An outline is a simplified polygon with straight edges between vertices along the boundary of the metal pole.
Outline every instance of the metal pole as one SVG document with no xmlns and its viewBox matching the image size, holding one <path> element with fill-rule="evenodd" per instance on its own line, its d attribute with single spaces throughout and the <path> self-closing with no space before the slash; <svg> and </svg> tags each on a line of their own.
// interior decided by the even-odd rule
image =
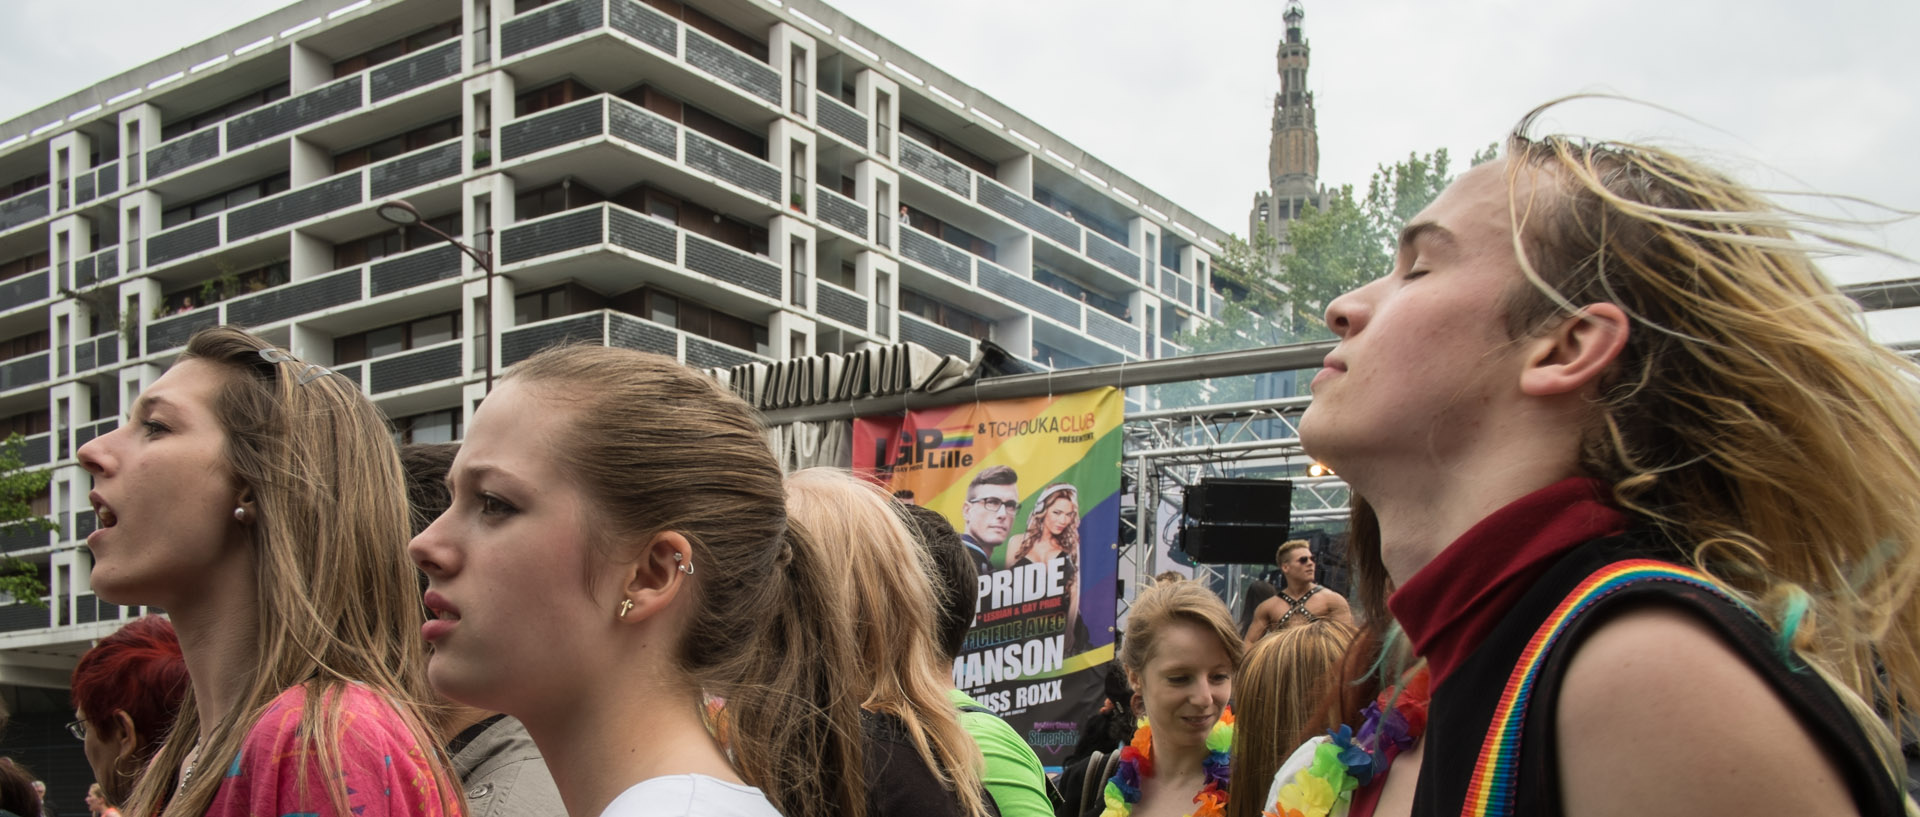
<svg viewBox="0 0 1920 817">
<path fill-rule="evenodd" d="M 491 394 L 495 364 L 494 340 L 496 331 L 495 314 L 497 310 L 494 300 L 494 275 L 491 250 L 475 248 L 462 242 L 453 236 L 422 220 L 413 225 L 424 229 L 462 251 L 481 268 L 485 276 L 487 309 L 486 322 L 487 327 L 486 344 L 485 391 Z"/>
<path fill-rule="evenodd" d="M 835 403 L 763 411 L 764 423 L 775 425 L 799 421 L 828 421 L 979 401 L 1020 398 L 1075 392 L 1106 386 L 1139 386 L 1319 367 L 1336 342 L 1330 341 L 1224 352 L 989 378 L 935 393 L 914 392 Z"/>
</svg>

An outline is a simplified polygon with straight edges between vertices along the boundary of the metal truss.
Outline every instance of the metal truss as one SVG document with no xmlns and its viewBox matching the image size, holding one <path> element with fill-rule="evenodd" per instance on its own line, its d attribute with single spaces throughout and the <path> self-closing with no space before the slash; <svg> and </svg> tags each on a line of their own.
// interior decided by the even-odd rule
<svg viewBox="0 0 1920 817">
<path fill-rule="evenodd" d="M 1205 477 L 1245 475 L 1252 472 L 1304 474 L 1312 461 L 1301 448 L 1297 424 L 1311 398 L 1296 397 L 1270 400 L 1131 413 L 1126 417 L 1123 474 L 1131 486 L 1132 508 L 1124 508 L 1120 553 L 1122 576 L 1131 565 L 1134 591 L 1149 586 L 1160 569 L 1155 556 L 1179 528 L 1178 494 Z M 1294 485 L 1292 519 L 1294 526 L 1343 520 L 1347 517 L 1348 487 L 1337 476 L 1290 476 Z M 1194 575 L 1216 590 L 1236 609 L 1247 580 L 1265 569 L 1258 566 L 1197 565 Z M 1120 613 L 1123 618 L 1134 593 L 1124 593 Z"/>
</svg>

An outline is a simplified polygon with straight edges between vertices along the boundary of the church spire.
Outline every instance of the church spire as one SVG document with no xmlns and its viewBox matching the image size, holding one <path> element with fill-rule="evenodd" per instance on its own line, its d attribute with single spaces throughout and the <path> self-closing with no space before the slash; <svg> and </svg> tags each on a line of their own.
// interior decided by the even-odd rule
<svg viewBox="0 0 1920 817">
<path fill-rule="evenodd" d="M 1305 13 L 1301 0 L 1289 0 L 1283 13 L 1284 35 L 1277 49 L 1276 59 L 1281 89 L 1275 96 L 1272 120 L 1266 192 L 1257 193 L 1249 224 L 1250 230 L 1263 222 L 1270 233 L 1284 242 L 1288 224 L 1307 208 L 1321 206 L 1322 194 L 1318 187 L 1318 161 L 1317 128 L 1313 95 L 1306 84 L 1311 52 L 1303 28 Z"/>
</svg>

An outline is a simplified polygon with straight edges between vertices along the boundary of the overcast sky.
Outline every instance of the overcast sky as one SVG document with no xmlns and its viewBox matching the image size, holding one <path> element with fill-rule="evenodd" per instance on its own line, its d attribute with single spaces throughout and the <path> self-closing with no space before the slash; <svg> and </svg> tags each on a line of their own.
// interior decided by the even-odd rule
<svg viewBox="0 0 1920 817">
<path fill-rule="evenodd" d="M 1550 118 L 1551 130 L 1699 146 L 1736 176 L 1770 187 L 1855 195 L 1907 210 L 1920 210 L 1920 47 L 1920 2 L 1897 1 L 1673 0 L 1450 0 L 1307 0 L 1306 32 L 1313 49 L 1309 85 L 1317 100 L 1323 183 L 1363 185 L 1375 165 L 1445 146 L 1462 165 L 1473 150 L 1499 138 L 1530 106 L 1583 90 L 1614 92 L 1666 106 L 1704 123 L 1618 102 L 1578 102 Z M 1244 234 L 1252 192 L 1263 187 L 1283 2 L 1220 0 L 1173 3 L 1142 0 L 839 0 L 834 5 L 877 32 L 1035 120 L 1221 228 Z M 7 0 L 0 5 L 0 67 L 13 81 L 0 85 L 1 120 L 284 5 L 271 0 Z M 1920 267 L 1875 259 L 1828 264 L 1842 281 L 1920 277 Z M 1910 222 L 1865 238 L 1920 259 L 1920 225 Z"/>
</svg>

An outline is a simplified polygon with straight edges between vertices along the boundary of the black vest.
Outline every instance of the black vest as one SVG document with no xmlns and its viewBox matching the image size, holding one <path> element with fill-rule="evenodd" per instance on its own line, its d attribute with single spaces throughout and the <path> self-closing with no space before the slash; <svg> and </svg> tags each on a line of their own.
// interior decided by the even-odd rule
<svg viewBox="0 0 1920 817">
<path fill-rule="evenodd" d="M 1813 670 L 1794 666 L 1777 651 L 1776 634 L 1749 609 L 1697 579 L 1672 550 L 1656 546 L 1646 537 L 1630 534 L 1587 542 L 1560 559 L 1433 694 L 1413 813 L 1419 817 L 1454 817 L 1458 815 L 1522 815 L 1544 817 L 1562 814 L 1556 755 L 1556 701 L 1564 675 L 1582 640 L 1619 612 L 1653 604 L 1685 610 L 1711 626 L 1788 704 L 1825 753 L 1836 761 L 1862 815 L 1902 814 L 1904 795 L 1837 694 Z M 1531 660 L 1529 644 L 1539 642 Z"/>
</svg>

